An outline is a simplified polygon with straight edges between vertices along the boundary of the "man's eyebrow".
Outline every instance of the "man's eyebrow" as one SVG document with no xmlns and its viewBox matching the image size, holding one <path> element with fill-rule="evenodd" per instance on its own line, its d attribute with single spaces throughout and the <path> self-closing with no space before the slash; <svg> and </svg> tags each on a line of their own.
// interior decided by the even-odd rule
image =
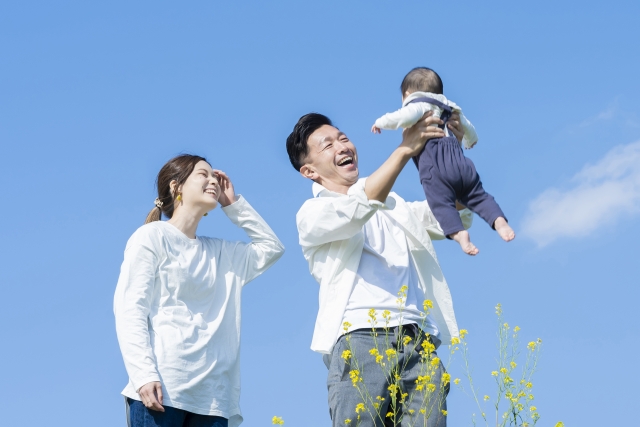
<svg viewBox="0 0 640 427">
<path fill-rule="evenodd" d="M 343 137 L 341 136 L 345 136 L 347 135 L 343 132 L 341 130 L 338 134 L 338 138 Z"/>
</svg>

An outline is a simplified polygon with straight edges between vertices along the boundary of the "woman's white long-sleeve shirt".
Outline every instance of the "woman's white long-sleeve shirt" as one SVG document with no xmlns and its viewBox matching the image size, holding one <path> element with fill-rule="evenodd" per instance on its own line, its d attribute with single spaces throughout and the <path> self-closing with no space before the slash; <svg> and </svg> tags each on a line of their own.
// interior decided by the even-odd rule
<svg viewBox="0 0 640 427">
<path fill-rule="evenodd" d="M 121 393 L 133 399 L 140 400 L 137 390 L 145 384 L 154 381 L 161 381 L 165 405 L 199 414 L 221 416 L 229 419 L 229 426 L 237 426 L 242 420 L 239 404 L 240 386 L 240 370 L 239 357 L 242 287 L 274 264 L 284 251 L 284 247 L 267 224 L 243 197 L 239 196 L 236 202 L 222 209 L 232 222 L 243 229 L 251 239 L 250 243 L 225 241 L 217 238 L 199 237 L 191 239 L 166 221 L 153 222 L 140 227 L 128 240 L 114 299 L 114 309 L 118 339 L 130 382 Z"/>
<path fill-rule="evenodd" d="M 402 108 L 394 112 L 388 113 L 377 119 L 374 125 L 381 129 L 396 130 L 400 128 L 407 128 L 413 126 L 427 111 L 434 111 L 434 116 L 439 118 L 442 112 L 441 108 L 435 105 L 425 102 L 420 102 L 410 103 L 414 100 L 423 97 L 427 97 L 435 99 L 452 108 L 453 111 L 459 113 L 460 117 L 460 122 L 464 131 L 464 136 L 461 144 L 468 149 L 473 147 L 478 142 L 478 137 L 474 127 L 468 119 L 464 115 L 460 107 L 453 102 L 447 99 L 444 95 L 427 92 L 414 92 L 405 98 L 403 104 Z"/>
</svg>

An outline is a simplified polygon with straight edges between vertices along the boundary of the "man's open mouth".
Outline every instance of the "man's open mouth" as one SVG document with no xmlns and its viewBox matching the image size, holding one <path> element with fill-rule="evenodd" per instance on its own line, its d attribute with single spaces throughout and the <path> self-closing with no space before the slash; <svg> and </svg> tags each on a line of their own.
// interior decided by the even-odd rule
<svg viewBox="0 0 640 427">
<path fill-rule="evenodd" d="M 348 156 L 338 161 L 337 165 L 340 166 L 344 166 L 353 164 L 353 157 Z"/>
</svg>

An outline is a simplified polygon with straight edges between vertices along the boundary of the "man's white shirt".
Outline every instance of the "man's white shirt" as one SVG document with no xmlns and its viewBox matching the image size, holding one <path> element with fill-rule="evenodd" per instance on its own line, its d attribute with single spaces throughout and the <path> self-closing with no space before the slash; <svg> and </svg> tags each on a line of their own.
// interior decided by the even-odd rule
<svg viewBox="0 0 640 427">
<path fill-rule="evenodd" d="M 393 225 L 403 231 L 417 278 L 417 285 L 424 298 L 432 301 L 434 306 L 429 312 L 443 342 L 459 335 L 449 289 L 439 265 L 431 240 L 446 238 L 426 201 L 407 202 L 395 193 L 391 192 L 384 203 L 368 199 L 364 191 L 366 178 L 362 178 L 350 188 L 347 195 L 331 192 L 317 183 L 313 184 L 314 198 L 306 201 L 296 215 L 300 243 L 305 257 L 309 263 L 311 273 L 320 285 L 319 294 L 319 308 L 311 348 L 318 353 L 329 354 L 342 332 L 342 324 L 350 297 L 354 288 L 365 242 L 364 226 L 377 212 L 388 217 Z M 465 208 L 460 214 L 465 228 L 470 227 L 473 213 Z"/>
</svg>

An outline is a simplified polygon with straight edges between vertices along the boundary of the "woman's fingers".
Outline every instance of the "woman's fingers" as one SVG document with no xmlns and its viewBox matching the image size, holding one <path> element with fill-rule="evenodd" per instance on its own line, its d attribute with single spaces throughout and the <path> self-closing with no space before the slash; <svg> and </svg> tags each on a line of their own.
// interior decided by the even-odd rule
<svg viewBox="0 0 640 427">
<path fill-rule="evenodd" d="M 157 400 L 161 406 L 163 402 L 162 386 L 159 382 L 155 384 L 155 393 L 157 397 Z"/>
<path fill-rule="evenodd" d="M 139 393 L 142 403 L 149 409 L 156 411 L 164 412 L 164 409 L 161 404 L 162 399 L 161 382 L 154 382 L 148 383 L 141 387 L 138 393 Z M 160 400 L 160 403 L 156 397 L 157 392 Z"/>
<path fill-rule="evenodd" d="M 214 172 L 218 178 L 219 182 L 221 188 L 226 189 L 228 188 L 230 184 L 230 180 L 227 174 L 224 172 L 220 170 L 214 170 Z"/>
</svg>

